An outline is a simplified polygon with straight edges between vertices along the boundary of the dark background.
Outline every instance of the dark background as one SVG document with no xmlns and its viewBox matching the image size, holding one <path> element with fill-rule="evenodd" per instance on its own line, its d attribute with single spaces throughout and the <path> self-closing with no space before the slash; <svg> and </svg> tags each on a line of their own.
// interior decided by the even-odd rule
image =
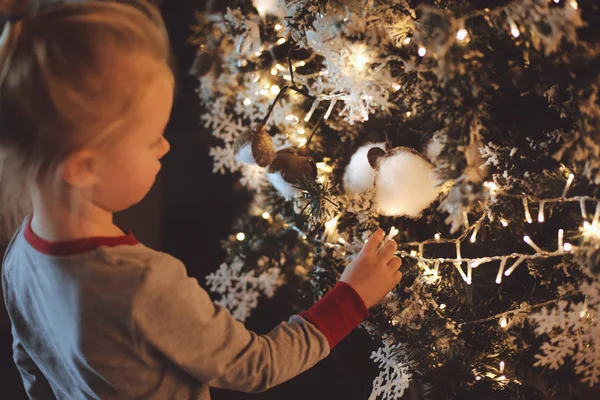
<svg viewBox="0 0 600 400">
<path fill-rule="evenodd" d="M 248 196 L 237 184 L 238 177 L 233 175 L 216 175 L 212 173 L 212 162 L 207 152 L 212 136 L 199 125 L 200 110 L 195 91 L 198 81 L 187 74 L 196 50 L 187 44 L 194 11 L 204 9 L 204 0 L 165 0 L 160 3 L 171 39 L 176 65 L 178 88 L 170 121 L 165 135 L 171 144 L 171 151 L 164 159 L 162 172 L 154 188 L 141 203 L 116 216 L 117 223 L 132 229 L 138 239 L 149 247 L 164 251 L 182 260 L 187 267 L 189 275 L 197 278 L 200 284 L 204 285 L 204 276 L 215 270 L 225 257 L 219 244 L 229 233 L 233 220 L 245 212 Z M 378 346 L 362 331 L 356 330 L 331 351 L 331 355 L 311 369 L 294 379 L 264 393 L 254 395 L 222 390 L 212 390 L 214 400 L 257 399 L 342 399 L 361 400 L 368 399 L 373 379 L 377 373 L 376 367 L 369 359 L 370 352 Z M 26 399 L 20 377 L 12 361 L 10 325 L 4 306 L 0 310 L 0 399 L 13 400 Z M 247 328 L 264 334 L 294 313 L 291 305 L 282 294 L 271 299 L 263 301 L 246 323 Z M 0 256 L 4 247 L 0 242 Z"/>
</svg>

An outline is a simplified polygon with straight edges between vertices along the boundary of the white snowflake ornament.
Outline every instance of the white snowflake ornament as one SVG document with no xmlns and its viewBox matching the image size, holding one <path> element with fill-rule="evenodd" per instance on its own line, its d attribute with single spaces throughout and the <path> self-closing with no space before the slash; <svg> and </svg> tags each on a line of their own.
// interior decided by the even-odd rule
<svg viewBox="0 0 600 400">
<path fill-rule="evenodd" d="M 279 268 L 275 267 L 269 269 L 259 274 L 254 269 L 247 272 L 243 272 L 244 260 L 237 256 L 230 265 L 224 263 L 220 265 L 218 270 L 206 276 L 206 280 L 210 290 L 222 296 L 214 302 L 226 308 L 227 308 L 236 319 L 243 322 L 249 317 L 251 312 L 258 304 L 258 298 L 261 293 L 268 297 L 272 297 L 279 286 L 283 285 L 283 277 Z"/>
<path fill-rule="evenodd" d="M 403 362 L 404 354 L 404 349 L 402 345 L 395 344 L 391 344 L 388 340 L 384 340 L 383 345 L 377 351 L 372 353 L 370 358 L 379 366 L 379 374 L 375 379 L 373 383 L 373 390 L 368 400 L 374 400 L 378 399 L 385 400 L 397 400 L 401 398 L 408 387 L 410 383 L 411 375 L 408 371 L 407 365 Z"/>
<path fill-rule="evenodd" d="M 559 301 L 555 307 L 551 308 L 544 307 L 540 311 L 529 316 L 529 320 L 535 324 L 535 332 L 539 337 L 549 337 L 540 347 L 541 352 L 535 356 L 537 360 L 534 366 L 546 367 L 556 370 L 569 361 L 573 361 L 575 373 L 579 375 L 582 381 L 590 386 L 600 384 L 600 324 L 599 320 L 600 312 L 600 280 L 595 279 L 589 283 L 585 282 L 581 286 L 581 293 L 585 296 L 585 301 L 577 302 Z"/>
</svg>

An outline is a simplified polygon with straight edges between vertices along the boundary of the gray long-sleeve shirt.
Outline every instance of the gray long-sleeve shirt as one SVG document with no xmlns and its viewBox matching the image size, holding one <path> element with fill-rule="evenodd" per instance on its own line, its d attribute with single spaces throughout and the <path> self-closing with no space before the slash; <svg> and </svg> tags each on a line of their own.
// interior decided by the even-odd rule
<svg viewBox="0 0 600 400">
<path fill-rule="evenodd" d="M 335 287 L 328 301 L 326 296 L 310 310 L 279 325 L 266 335 L 258 335 L 249 331 L 225 309 L 213 303 L 195 279 L 188 277 L 184 265 L 174 257 L 152 250 L 137 242 L 131 233 L 119 238 L 93 238 L 65 243 L 49 243 L 36 236 L 27 219 L 12 240 L 3 263 L 2 281 L 6 304 L 12 323 L 14 359 L 31 399 L 209 399 L 209 386 L 249 392 L 259 392 L 292 378 L 328 355 L 331 346 L 358 324 L 368 313 L 358 295 L 347 287 Z M 344 307 L 345 316 L 340 317 L 340 307 Z M 337 339 L 329 332 L 338 330 Z"/>
</svg>

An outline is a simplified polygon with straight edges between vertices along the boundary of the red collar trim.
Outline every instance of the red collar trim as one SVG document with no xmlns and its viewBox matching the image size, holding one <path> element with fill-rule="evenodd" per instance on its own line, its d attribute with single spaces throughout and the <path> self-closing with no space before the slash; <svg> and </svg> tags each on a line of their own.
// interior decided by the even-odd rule
<svg viewBox="0 0 600 400">
<path fill-rule="evenodd" d="M 53 242 L 47 241 L 41 238 L 34 233 L 31 227 L 31 218 L 29 218 L 24 229 L 24 236 L 28 243 L 39 252 L 49 255 L 56 256 L 75 255 L 93 250 L 101 246 L 111 247 L 121 245 L 134 245 L 139 243 L 133 235 L 131 231 L 122 228 L 126 234 L 122 236 L 114 237 L 93 237 L 85 238 L 69 241 Z"/>
</svg>

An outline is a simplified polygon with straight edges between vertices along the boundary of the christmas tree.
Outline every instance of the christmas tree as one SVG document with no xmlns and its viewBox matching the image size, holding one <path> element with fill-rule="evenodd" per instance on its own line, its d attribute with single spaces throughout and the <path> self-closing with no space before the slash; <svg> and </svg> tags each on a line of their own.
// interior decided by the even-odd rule
<svg viewBox="0 0 600 400">
<path fill-rule="evenodd" d="M 372 399 L 399 399 L 411 381 L 424 387 L 428 399 L 502 399 L 597 398 L 600 379 L 600 150 L 599 6 L 595 0 L 515 0 L 511 1 L 417 0 L 250 0 L 234 2 L 225 11 L 198 14 L 191 42 L 199 48 L 192 72 L 199 78 L 198 97 L 204 108 L 200 122 L 214 134 L 216 144 L 210 149 L 216 173 L 238 172 L 241 184 L 255 195 L 247 215 L 238 222 L 230 239 L 224 243 L 229 258 L 207 282 L 236 317 L 244 321 L 262 295 L 270 296 L 284 283 L 310 287 L 315 300 L 328 291 L 371 233 L 381 226 L 398 244 L 404 278 L 361 326 L 383 344 L 372 356 L 381 369 L 373 384 Z"/>
</svg>

